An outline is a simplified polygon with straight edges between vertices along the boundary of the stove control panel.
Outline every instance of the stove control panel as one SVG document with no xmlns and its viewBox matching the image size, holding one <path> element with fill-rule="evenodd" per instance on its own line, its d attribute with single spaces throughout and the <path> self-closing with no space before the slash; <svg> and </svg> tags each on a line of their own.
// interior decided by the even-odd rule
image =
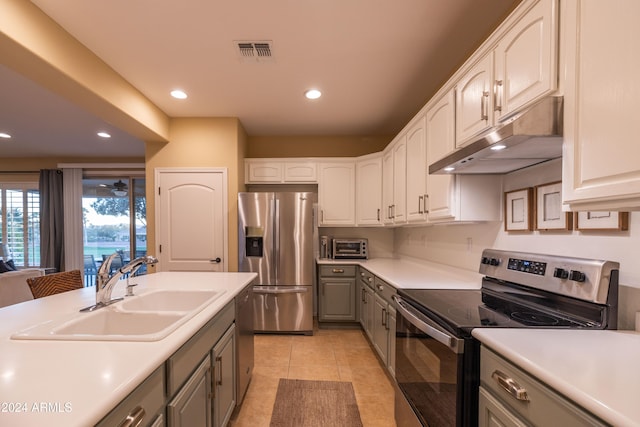
<svg viewBox="0 0 640 427">
<path fill-rule="evenodd" d="M 610 279 L 617 283 L 619 264 L 611 261 L 510 251 L 491 249 L 485 249 L 480 260 L 479 272 L 490 278 L 539 289 L 601 304 L 606 304 Z"/>
<path fill-rule="evenodd" d="M 546 272 L 547 263 L 543 262 L 512 258 L 509 258 L 507 269 L 538 275 L 544 276 Z"/>
</svg>

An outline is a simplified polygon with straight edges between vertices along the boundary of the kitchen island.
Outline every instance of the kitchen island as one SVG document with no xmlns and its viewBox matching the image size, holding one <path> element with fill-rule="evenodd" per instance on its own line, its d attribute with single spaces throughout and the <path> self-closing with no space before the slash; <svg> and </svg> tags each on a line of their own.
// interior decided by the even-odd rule
<svg viewBox="0 0 640 427">
<path fill-rule="evenodd" d="M 640 372 L 637 367 L 640 350 L 640 334 L 634 331 L 533 329 L 504 329 L 478 328 L 473 331 L 473 336 L 490 349 L 572 402 L 610 425 L 621 426 L 640 426 L 640 407 L 634 387 L 640 383 Z"/>
<path fill-rule="evenodd" d="M 216 299 L 163 339 L 143 342 L 127 341 L 112 341 L 18 340 L 10 338 L 12 334 L 39 324 L 74 315 L 82 308 L 95 304 L 95 288 L 91 287 L 18 304 L 0 309 L 0 406 L 0 425 L 25 426 L 57 425 L 72 426 L 87 426 L 96 424 L 179 349 L 220 311 L 234 301 L 234 297 L 257 277 L 254 273 L 161 272 L 131 279 L 136 284 L 135 293 L 139 295 L 157 290 L 214 290 L 221 293 Z M 122 297 L 125 292 L 125 280 L 115 286 L 113 297 Z"/>
</svg>

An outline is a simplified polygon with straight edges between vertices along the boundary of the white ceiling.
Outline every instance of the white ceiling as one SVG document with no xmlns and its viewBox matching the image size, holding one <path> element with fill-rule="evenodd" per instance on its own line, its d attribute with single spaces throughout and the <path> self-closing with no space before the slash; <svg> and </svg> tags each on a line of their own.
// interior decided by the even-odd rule
<svg viewBox="0 0 640 427">
<path fill-rule="evenodd" d="M 113 0 L 100 2 L 81 0 L 31 0 L 42 10 L 139 90 L 170 117 L 238 117 L 250 136 L 289 135 L 392 135 L 397 133 L 519 0 L 218 0 Z M 114 135 L 108 144 L 94 136 L 97 128 L 109 128 L 108 124 L 13 72 L 10 63 L 0 67 L 0 131 L 10 128 L 12 135 L 10 157 L 55 156 L 144 156 L 144 144 L 116 129 L 109 129 Z M 234 40 L 271 41 L 273 58 L 266 62 L 242 61 L 236 50 Z M 302 92 L 315 86 L 324 92 L 321 100 L 307 101 Z M 169 91 L 180 87 L 189 94 L 189 99 L 181 101 L 170 98 Z"/>
</svg>

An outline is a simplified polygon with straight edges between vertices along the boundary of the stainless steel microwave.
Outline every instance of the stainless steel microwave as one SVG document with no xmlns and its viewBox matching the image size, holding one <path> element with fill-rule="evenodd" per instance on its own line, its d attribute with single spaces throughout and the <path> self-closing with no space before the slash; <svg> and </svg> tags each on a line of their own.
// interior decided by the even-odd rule
<svg viewBox="0 0 640 427">
<path fill-rule="evenodd" d="M 332 255 L 333 259 L 368 259 L 368 240 L 360 238 L 334 238 L 332 242 Z"/>
</svg>

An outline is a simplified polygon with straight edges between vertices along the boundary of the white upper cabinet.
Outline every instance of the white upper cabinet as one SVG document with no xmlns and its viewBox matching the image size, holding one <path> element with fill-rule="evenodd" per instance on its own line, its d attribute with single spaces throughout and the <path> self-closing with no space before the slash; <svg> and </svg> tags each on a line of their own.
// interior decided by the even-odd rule
<svg viewBox="0 0 640 427">
<path fill-rule="evenodd" d="M 461 77 L 456 86 L 456 148 L 461 147 L 470 142 L 470 138 L 490 128 L 493 124 L 492 106 L 493 102 L 493 52 L 489 52 Z"/>
<path fill-rule="evenodd" d="M 357 160 L 356 167 L 356 203 L 357 225 L 382 225 L 382 153 L 375 154 L 361 157 Z"/>
<path fill-rule="evenodd" d="M 356 176 L 355 171 L 355 161 L 351 160 L 347 161 L 338 161 L 323 163 L 319 164 L 319 182 L 318 186 L 319 214 L 319 226 L 353 226 L 356 224 L 355 217 L 355 180 Z"/>
<path fill-rule="evenodd" d="M 406 192 L 407 182 L 406 167 L 407 163 L 406 158 L 406 136 L 403 136 L 394 144 L 392 149 L 393 153 L 393 194 L 392 217 L 394 223 L 399 223 L 406 222 Z"/>
<path fill-rule="evenodd" d="M 455 142 L 455 99 L 453 89 L 438 100 L 427 110 L 426 119 L 426 128 L 427 156 L 429 164 L 435 162 L 454 150 Z M 426 208 L 429 222 L 447 220 L 454 217 L 454 208 L 452 204 L 453 187 L 455 176 L 444 174 L 428 175 L 427 184 L 427 193 Z"/>
<path fill-rule="evenodd" d="M 394 170 L 392 146 L 388 146 L 383 152 L 382 161 L 382 170 L 383 174 L 382 189 L 382 216 L 383 224 L 387 225 L 393 223 L 392 211 L 393 199 L 393 176 Z"/>
<path fill-rule="evenodd" d="M 496 121 L 507 117 L 529 103 L 557 89 L 558 13 L 556 0 L 541 0 L 533 3 L 523 17 L 514 24 L 500 40 L 495 50 L 495 74 L 494 89 L 495 95 L 494 108 L 496 116 Z"/>
<path fill-rule="evenodd" d="M 501 217 L 502 177 L 498 175 L 459 175 L 433 174 L 428 176 L 427 183 L 427 205 L 428 223 L 470 221 L 499 221 Z M 427 139 L 427 157 L 431 163 L 441 158 L 451 151 L 454 144 L 454 121 L 455 113 L 453 91 L 448 91 L 440 99 L 436 99 L 427 110 L 426 119 Z"/>
<path fill-rule="evenodd" d="M 383 224 L 394 224 L 406 222 L 406 139 L 407 141 L 406 133 L 401 133 L 385 148 L 382 159 L 383 165 L 383 188 L 382 193 L 383 207 Z"/>
<path fill-rule="evenodd" d="M 637 125 L 640 108 L 640 80 L 637 73 L 640 68 L 640 55 L 637 47 L 640 36 L 640 2 L 636 0 L 611 0 L 606 2 L 599 0 L 571 0 L 564 3 L 563 16 L 563 36 L 566 41 L 566 74 L 569 78 L 565 81 L 563 179 L 563 201 L 572 210 L 615 210 L 636 209 L 640 207 L 640 146 Z"/>
<path fill-rule="evenodd" d="M 469 68 L 462 67 L 459 77 L 454 76 L 456 94 L 455 139 L 455 147 L 460 148 L 473 141 L 473 137 L 481 134 L 500 122 L 544 96 L 558 90 L 558 0 L 531 0 L 523 3 L 470 59 Z"/>
<path fill-rule="evenodd" d="M 407 221 L 414 222 L 424 221 L 426 218 L 425 206 L 427 170 L 426 135 L 425 115 L 419 114 L 407 132 L 406 145 L 406 215 Z"/>
<path fill-rule="evenodd" d="M 293 158 L 289 159 L 245 159 L 245 184 L 256 183 L 260 184 L 265 183 L 317 183 L 317 161 L 310 159 L 304 159 Z"/>
</svg>

